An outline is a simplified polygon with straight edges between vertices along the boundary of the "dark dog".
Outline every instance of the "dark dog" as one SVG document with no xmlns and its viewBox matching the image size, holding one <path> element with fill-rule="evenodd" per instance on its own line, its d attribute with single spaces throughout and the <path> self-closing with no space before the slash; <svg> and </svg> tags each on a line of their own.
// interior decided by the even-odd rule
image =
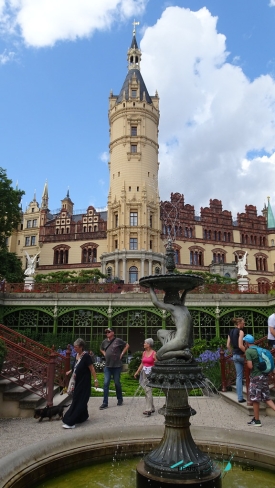
<svg viewBox="0 0 275 488">
<path fill-rule="evenodd" d="M 58 420 L 63 419 L 63 414 L 64 408 L 70 406 L 68 405 L 64 405 L 60 406 L 55 406 L 49 407 L 47 406 L 43 408 L 39 408 L 35 409 L 34 416 L 35 420 L 39 418 L 39 422 L 42 422 L 43 418 L 47 418 L 48 417 L 50 421 L 51 421 L 53 417 L 57 417 L 58 415 Z"/>
</svg>

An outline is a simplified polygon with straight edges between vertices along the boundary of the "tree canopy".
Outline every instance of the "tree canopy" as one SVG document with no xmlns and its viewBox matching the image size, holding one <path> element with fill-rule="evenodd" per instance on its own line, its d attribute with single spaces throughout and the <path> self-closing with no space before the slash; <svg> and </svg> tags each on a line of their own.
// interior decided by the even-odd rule
<svg viewBox="0 0 275 488">
<path fill-rule="evenodd" d="M 4 249 L 0 249 L 0 278 L 5 280 L 10 283 L 18 283 L 23 282 L 24 278 L 24 273 L 22 269 L 22 265 L 20 260 L 18 258 L 15 253 L 11 253 Z"/>
<path fill-rule="evenodd" d="M 0 249 L 6 249 L 6 238 L 10 236 L 12 232 L 18 225 L 21 221 L 21 215 L 20 204 L 21 198 L 25 193 L 24 191 L 12 188 L 12 180 L 8 179 L 6 172 L 7 171 L 0 167 Z"/>
</svg>

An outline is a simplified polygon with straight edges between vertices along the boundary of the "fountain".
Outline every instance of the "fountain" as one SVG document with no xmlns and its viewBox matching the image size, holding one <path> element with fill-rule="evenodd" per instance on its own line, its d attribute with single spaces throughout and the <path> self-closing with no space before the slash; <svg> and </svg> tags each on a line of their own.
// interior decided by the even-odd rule
<svg viewBox="0 0 275 488">
<path fill-rule="evenodd" d="M 162 329 L 158 331 L 158 337 L 163 345 L 157 353 L 157 360 L 152 369 L 149 386 L 163 389 L 166 397 L 166 403 L 158 412 L 165 416 L 165 430 L 160 444 L 137 465 L 137 488 L 141 488 L 145 486 L 150 488 L 187 486 L 209 488 L 221 488 L 221 474 L 208 455 L 200 450 L 195 443 L 190 432 L 190 418 L 191 410 L 188 401 L 188 391 L 195 387 L 200 388 L 205 388 L 204 377 L 190 350 L 193 344 L 192 320 L 189 312 L 184 303 L 187 292 L 203 284 L 203 280 L 200 276 L 188 274 L 181 275 L 173 273 L 175 266 L 173 245 L 170 237 L 166 249 L 166 262 L 167 274 L 144 277 L 139 280 L 141 286 L 149 288 L 153 304 L 157 307 L 170 313 L 176 329 L 171 331 Z M 165 291 L 163 302 L 157 299 L 154 289 Z"/>
</svg>

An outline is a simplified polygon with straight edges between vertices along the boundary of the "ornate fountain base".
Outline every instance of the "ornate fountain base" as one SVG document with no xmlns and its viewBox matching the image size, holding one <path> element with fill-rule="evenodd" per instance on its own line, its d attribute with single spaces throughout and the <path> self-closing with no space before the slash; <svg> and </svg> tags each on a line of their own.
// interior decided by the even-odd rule
<svg viewBox="0 0 275 488">
<path fill-rule="evenodd" d="M 147 487 L 152 488 L 184 486 L 210 488 L 221 488 L 221 473 L 208 456 L 197 447 L 190 432 L 190 406 L 188 402 L 188 390 L 205 386 L 201 369 L 194 359 L 188 362 L 180 359 L 171 360 L 155 362 L 150 379 L 150 386 L 162 388 L 166 396 L 166 404 L 158 411 L 165 416 L 165 429 L 163 437 L 158 447 L 147 455 L 137 466 L 137 488 Z"/>
</svg>

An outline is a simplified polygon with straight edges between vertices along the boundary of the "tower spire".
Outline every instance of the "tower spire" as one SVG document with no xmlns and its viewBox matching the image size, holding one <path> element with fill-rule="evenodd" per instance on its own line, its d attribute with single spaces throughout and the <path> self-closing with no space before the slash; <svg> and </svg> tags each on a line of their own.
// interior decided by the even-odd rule
<svg viewBox="0 0 275 488">
<path fill-rule="evenodd" d="M 47 179 L 44 186 L 42 197 L 41 208 L 41 209 L 48 210 L 48 205 L 49 201 L 48 194 L 48 184 Z"/>
</svg>

